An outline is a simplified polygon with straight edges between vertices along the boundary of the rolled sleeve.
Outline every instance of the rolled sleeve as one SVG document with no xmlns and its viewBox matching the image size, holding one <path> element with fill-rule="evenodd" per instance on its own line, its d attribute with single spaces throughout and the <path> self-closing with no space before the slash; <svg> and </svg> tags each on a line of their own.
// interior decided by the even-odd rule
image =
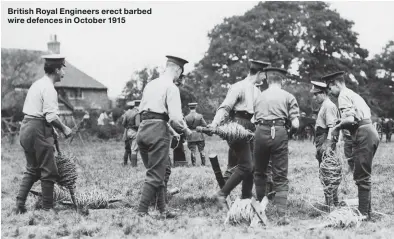
<svg viewBox="0 0 394 239">
<path fill-rule="evenodd" d="M 334 105 L 332 106 L 327 108 L 326 113 L 325 111 L 326 117 L 326 124 L 328 128 L 334 127 L 336 122 L 338 119 L 338 109 Z"/>
<path fill-rule="evenodd" d="M 178 132 L 183 132 L 185 129 L 182 113 L 181 106 L 181 102 L 179 90 L 175 85 L 168 87 L 166 101 L 168 108 L 168 114 L 170 119 L 170 123 L 173 128 Z"/>
<path fill-rule="evenodd" d="M 57 119 L 58 119 L 58 96 L 56 91 L 54 88 L 46 87 L 43 91 L 42 97 L 43 103 L 43 113 L 45 117 L 45 118 L 49 123 Z"/>
<path fill-rule="evenodd" d="M 356 113 L 353 102 L 349 96 L 342 94 L 340 94 L 338 98 L 338 106 L 340 110 L 342 118 L 352 117 L 350 116 L 352 116 L 356 118 Z"/>
<path fill-rule="evenodd" d="M 299 112 L 299 108 L 298 103 L 295 97 L 291 95 L 290 94 L 288 102 L 289 112 L 289 118 L 291 121 L 300 116 Z"/>
<path fill-rule="evenodd" d="M 225 119 L 229 114 L 232 109 L 233 109 L 239 98 L 241 92 L 239 87 L 233 86 L 229 89 L 229 90 L 224 101 L 222 103 L 218 109 L 213 120 L 213 123 L 215 123 L 219 126 Z"/>
</svg>

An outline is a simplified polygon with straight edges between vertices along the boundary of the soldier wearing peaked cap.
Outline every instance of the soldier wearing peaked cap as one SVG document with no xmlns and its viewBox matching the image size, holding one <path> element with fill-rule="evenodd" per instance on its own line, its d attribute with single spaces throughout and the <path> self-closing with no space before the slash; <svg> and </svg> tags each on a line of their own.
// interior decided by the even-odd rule
<svg viewBox="0 0 394 239">
<path fill-rule="evenodd" d="M 328 86 L 331 94 L 338 97 L 338 106 L 341 116 L 341 122 L 333 128 L 333 133 L 342 129 L 348 129 L 350 132 L 352 137 L 353 147 L 352 157 L 354 161 L 354 179 L 358 187 L 359 211 L 369 219 L 371 210 L 371 171 L 373 158 L 377 150 L 379 143 L 379 136 L 371 121 L 371 113 L 370 109 L 362 97 L 346 87 L 343 70 L 323 77 L 322 78 Z"/>
<path fill-rule="evenodd" d="M 196 112 L 197 103 L 190 103 L 188 104 L 190 111 L 190 113 L 185 117 L 185 121 L 188 127 L 188 128 L 192 130 L 192 134 L 185 140 L 187 140 L 188 148 L 190 149 L 191 153 L 191 160 L 194 167 L 196 163 L 196 148 L 197 146 L 199 153 L 200 151 L 201 163 L 203 165 L 205 165 L 205 152 L 204 154 L 205 140 L 203 134 L 194 130 L 199 126 L 206 127 L 207 125 L 202 115 Z"/>
<path fill-rule="evenodd" d="M 251 61 L 250 66 L 249 75 L 243 80 L 232 85 L 227 94 L 225 99 L 222 103 L 217 111 L 212 123 L 208 126 L 214 128 L 220 125 L 229 118 L 232 121 L 236 122 L 249 130 L 254 131 L 255 129 L 254 124 L 250 122 L 254 112 L 253 104 L 261 92 L 255 85 L 255 83 L 260 83 L 265 76 L 263 69 L 269 64 L 259 61 Z M 223 207 L 225 204 L 225 199 L 238 184 L 242 182 L 242 198 L 252 198 L 253 179 L 252 144 L 251 142 L 236 142 L 229 144 L 230 148 L 233 150 L 237 160 L 237 166 L 223 187 L 214 197 L 218 200 L 219 206 Z"/>
<path fill-rule="evenodd" d="M 338 131 L 333 137 L 332 130 L 340 116 L 339 111 L 335 104 L 331 101 L 327 94 L 328 89 L 326 83 L 314 81 L 311 81 L 313 87 L 310 92 L 313 93 L 313 98 L 317 103 L 321 105 L 316 121 L 315 132 L 316 160 L 317 158 L 320 167 L 322 160 L 323 153 L 329 148 L 334 150 L 338 139 Z M 331 195 L 325 195 L 326 204 L 330 207 L 332 203 L 336 206 L 338 205 L 338 199 L 337 190 Z"/>
<path fill-rule="evenodd" d="M 257 200 L 262 200 L 266 193 L 267 174 L 266 174 L 269 163 L 271 162 L 272 166 L 273 191 L 276 191 L 274 202 L 277 206 L 280 217 L 278 224 L 288 224 L 289 222 L 286 216 L 288 185 L 288 138 L 286 126 L 287 121 L 291 121 L 292 127 L 299 128 L 299 109 L 298 104 L 294 96 L 286 91 L 282 90 L 282 80 L 286 78 L 287 71 L 280 68 L 268 67 L 264 69 L 267 75 L 268 89 L 262 92 L 260 96 L 254 102 L 255 119 L 257 126 L 255 134 L 254 162 L 255 166 L 254 178 L 256 189 Z"/>
<path fill-rule="evenodd" d="M 146 179 L 142 188 L 142 193 L 138 208 L 138 214 L 142 216 L 147 214 L 149 205 L 155 194 L 158 193 L 158 198 L 157 205 L 160 212 L 163 217 L 167 218 L 176 216 L 175 214 L 166 210 L 165 191 L 165 184 L 166 170 L 169 166 L 170 132 L 168 122 L 174 130 L 187 136 L 192 133 L 184 124 L 182 117 L 181 102 L 179 90 L 174 83 L 180 76 L 187 61 L 181 58 L 172 56 L 167 56 L 168 59 L 164 73 L 158 78 L 149 82 L 145 87 L 139 108 L 141 119 L 141 123 L 138 129 L 137 137 L 137 141 L 141 156 L 144 164 L 147 169 Z"/>
<path fill-rule="evenodd" d="M 41 181 L 43 208 L 45 210 L 53 209 L 53 196 L 54 184 L 58 179 L 58 172 L 54 155 L 54 145 L 56 138 L 54 128 L 59 129 L 67 138 L 72 134 L 72 130 L 60 121 L 59 115 L 58 98 L 58 94 L 54 87 L 55 83 L 60 81 L 64 77 L 65 57 L 60 55 L 47 55 L 42 57 L 45 59 L 44 69 L 45 74 L 42 78 L 34 82 L 28 91 L 23 108 L 24 117 L 20 131 L 20 142 L 26 157 L 26 169 L 18 192 L 15 213 L 22 213 L 26 212 L 25 203 L 29 192 L 34 183 L 39 180 Z"/>
</svg>

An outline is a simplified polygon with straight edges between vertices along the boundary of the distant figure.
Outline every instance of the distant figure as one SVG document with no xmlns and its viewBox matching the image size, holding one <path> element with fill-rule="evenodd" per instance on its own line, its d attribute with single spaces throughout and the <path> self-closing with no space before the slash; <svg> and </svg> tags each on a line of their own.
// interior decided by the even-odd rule
<svg viewBox="0 0 394 239">
<path fill-rule="evenodd" d="M 106 111 L 103 111 L 100 115 L 98 119 L 97 120 L 97 125 L 101 126 L 105 126 L 103 125 L 107 124 L 108 120 L 108 116 Z"/>
<path fill-rule="evenodd" d="M 205 152 L 204 154 L 205 140 L 203 134 L 195 131 L 196 127 L 201 126 L 206 127 L 207 125 L 202 115 L 196 112 L 197 103 L 189 103 L 190 112 L 185 118 L 186 123 L 188 127 L 188 128 L 192 130 L 192 134 L 187 138 L 187 145 L 191 152 L 191 157 L 192 165 L 195 166 L 196 164 L 196 147 L 197 147 L 200 154 L 201 160 L 201 164 L 205 166 Z"/>
</svg>

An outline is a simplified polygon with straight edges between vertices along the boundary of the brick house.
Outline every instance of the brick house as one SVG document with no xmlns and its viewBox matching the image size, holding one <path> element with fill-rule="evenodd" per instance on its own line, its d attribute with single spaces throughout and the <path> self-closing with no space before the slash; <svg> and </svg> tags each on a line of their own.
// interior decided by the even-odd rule
<svg viewBox="0 0 394 239">
<path fill-rule="evenodd" d="M 95 109 L 96 110 L 107 110 L 111 108 L 111 102 L 108 97 L 107 92 L 108 88 L 67 61 L 67 55 L 66 58 L 65 77 L 59 82 L 55 83 L 55 88 L 58 93 L 60 114 L 67 115 L 80 111 Z M 16 49 L 2 49 L 2 55 L 3 51 L 9 54 L 14 54 L 25 55 L 31 62 L 23 63 L 30 65 L 32 69 L 30 71 L 34 72 L 34 79 L 22 79 L 13 83 L 17 88 L 15 89 L 26 91 L 35 80 L 39 79 L 44 75 L 44 71 L 43 67 L 44 61 L 40 56 L 47 54 L 60 54 L 60 43 L 57 39 L 56 35 L 53 35 L 47 44 L 48 48 L 47 52 L 36 51 Z M 22 59 L 19 55 L 19 59 Z"/>
</svg>

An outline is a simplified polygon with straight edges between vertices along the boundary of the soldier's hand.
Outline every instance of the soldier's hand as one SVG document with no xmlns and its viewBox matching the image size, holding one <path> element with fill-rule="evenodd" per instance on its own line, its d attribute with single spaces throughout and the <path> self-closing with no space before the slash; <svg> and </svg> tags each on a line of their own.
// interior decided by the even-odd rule
<svg viewBox="0 0 394 239">
<path fill-rule="evenodd" d="M 63 132 L 66 138 L 69 138 L 72 134 L 73 133 L 71 129 L 69 127 L 65 126 Z"/>
<path fill-rule="evenodd" d="M 192 133 L 192 131 L 188 128 L 186 128 L 185 133 L 186 138 L 187 137 L 191 135 Z"/>
<path fill-rule="evenodd" d="M 332 149 L 333 141 L 329 139 L 326 139 L 323 144 L 322 146 L 322 150 L 325 151 L 330 150 L 328 149 Z"/>
</svg>

